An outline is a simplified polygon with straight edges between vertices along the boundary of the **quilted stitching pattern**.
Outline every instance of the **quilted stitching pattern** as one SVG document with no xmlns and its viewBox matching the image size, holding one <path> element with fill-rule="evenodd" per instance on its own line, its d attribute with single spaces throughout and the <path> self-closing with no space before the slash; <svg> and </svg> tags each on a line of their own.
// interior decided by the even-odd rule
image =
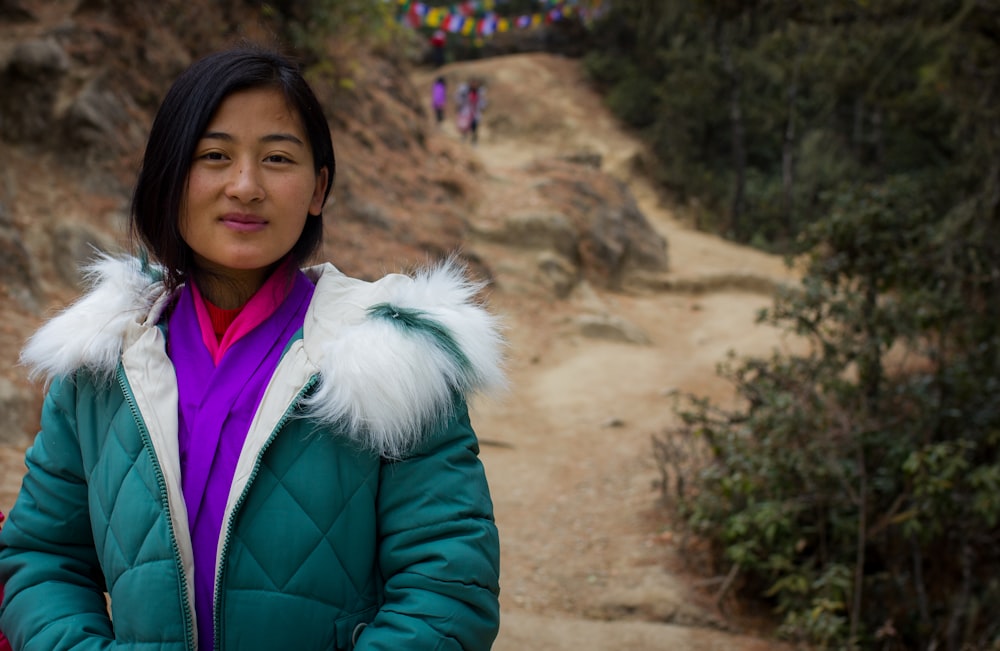
<svg viewBox="0 0 1000 651">
<path fill-rule="evenodd" d="M 180 585 L 170 542 L 170 524 L 165 510 L 161 508 L 160 490 L 157 484 L 153 460 L 138 434 L 130 407 L 120 391 L 105 393 L 96 405 L 83 396 L 78 404 L 85 410 L 79 413 L 80 431 L 90 436 L 81 441 L 81 451 L 90 470 L 88 485 L 92 529 L 97 536 L 95 543 L 112 601 L 118 641 L 140 644 L 163 644 L 166 632 L 160 626 L 149 625 L 153 620 L 178 622 L 175 637 L 182 639 L 184 615 L 179 591 Z M 148 597 L 140 601 L 133 597 L 142 594 Z M 88 388 L 90 396 L 102 395 Z M 174 640 L 184 648 L 185 642 Z M 155 638 L 147 637 L 155 630 Z"/>
<path fill-rule="evenodd" d="M 345 438 L 336 438 L 326 434 L 305 436 L 300 421 L 288 427 L 265 454 L 248 498 L 239 515 L 231 545 L 231 563 L 239 565 L 239 583 L 226 584 L 229 589 L 270 590 L 326 603 L 341 609 L 353 607 L 361 599 L 372 599 L 371 570 L 375 566 L 376 530 L 373 515 L 377 490 L 379 461 L 375 455 L 350 448 Z M 276 563 L 274 548 L 277 539 L 282 546 L 281 556 L 289 560 L 285 563 Z M 338 577 L 342 584 L 330 586 L 331 577 Z M 357 545 L 344 545 L 344 541 L 357 541 Z"/>
<path fill-rule="evenodd" d="M 223 581 L 224 612 L 229 619 L 224 625 L 226 648 L 280 648 L 288 643 L 290 631 L 308 630 L 324 649 L 347 649 L 353 626 L 372 618 L 379 594 L 376 563 L 377 535 L 373 513 L 378 484 L 380 461 L 376 455 L 356 449 L 346 438 L 313 432 L 306 421 L 294 421 L 281 432 L 264 455 L 245 502 L 236 516 L 227 562 L 230 569 Z M 250 641 L 240 624 L 258 619 L 271 620 L 278 609 L 282 612 L 282 626 L 258 629 Z"/>
</svg>

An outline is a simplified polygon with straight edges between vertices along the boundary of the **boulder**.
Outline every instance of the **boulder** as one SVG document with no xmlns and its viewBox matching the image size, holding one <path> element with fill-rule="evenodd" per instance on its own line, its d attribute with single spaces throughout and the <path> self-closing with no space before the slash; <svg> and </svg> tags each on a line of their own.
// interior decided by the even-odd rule
<svg viewBox="0 0 1000 651">
<path fill-rule="evenodd" d="M 527 211 L 514 211 L 505 218 L 499 226 L 487 227 L 474 227 L 476 234 L 486 240 L 520 248 L 549 250 L 567 259 L 575 261 L 578 257 L 578 249 L 579 237 L 573 221 L 565 215 L 556 211 Z"/>
<path fill-rule="evenodd" d="M 0 137 L 12 143 L 47 141 L 52 133 L 60 81 L 69 69 L 69 59 L 58 42 L 51 38 L 43 38 L 24 41 L 15 46 L 5 68 L 0 74 L 0 123 Z"/>
<path fill-rule="evenodd" d="M 86 83 L 70 104 L 61 120 L 62 130 L 65 136 L 64 140 L 67 146 L 106 152 L 124 150 L 131 144 L 123 137 L 128 131 L 129 116 L 120 99 L 97 78 Z"/>
</svg>

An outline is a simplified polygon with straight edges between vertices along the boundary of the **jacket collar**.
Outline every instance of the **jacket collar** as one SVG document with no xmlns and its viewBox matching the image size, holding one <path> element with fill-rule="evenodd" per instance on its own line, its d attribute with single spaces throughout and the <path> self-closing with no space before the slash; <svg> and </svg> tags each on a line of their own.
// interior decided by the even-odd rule
<svg viewBox="0 0 1000 651">
<path fill-rule="evenodd" d="M 456 400 L 478 391 L 500 388 L 505 384 L 502 362 L 503 342 L 498 321 L 475 300 L 481 286 L 467 280 L 458 264 L 448 261 L 412 276 L 392 274 L 372 283 L 348 277 L 328 263 L 304 270 L 317 287 L 303 326 L 303 349 L 319 380 L 306 402 L 310 415 L 326 423 L 340 425 L 385 456 L 398 456 L 415 444 L 423 431 L 448 415 Z M 86 269 L 92 289 L 44 325 L 28 341 L 20 357 L 33 379 L 51 380 L 85 370 L 108 380 L 115 374 L 122 352 L 157 324 L 171 300 L 158 276 L 136 259 L 104 256 Z"/>
</svg>

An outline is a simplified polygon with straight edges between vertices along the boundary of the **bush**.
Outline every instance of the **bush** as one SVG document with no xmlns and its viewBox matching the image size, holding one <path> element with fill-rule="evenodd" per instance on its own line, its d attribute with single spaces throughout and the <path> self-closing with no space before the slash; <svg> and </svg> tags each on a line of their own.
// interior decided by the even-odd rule
<svg viewBox="0 0 1000 651">
<path fill-rule="evenodd" d="M 740 570 L 744 594 L 767 597 L 782 617 L 783 635 L 832 649 L 877 648 L 993 648 L 1000 643 L 1000 552 L 996 544 L 1000 530 L 1000 338 L 991 299 L 1000 288 L 998 276 L 969 278 L 981 257 L 982 240 L 961 210 L 940 216 L 926 190 L 905 177 L 877 185 L 845 188 L 830 198 L 831 213 L 803 236 L 812 256 L 802 286 L 781 296 L 760 318 L 795 332 L 807 345 L 803 353 L 775 353 L 771 358 L 732 359 L 722 368 L 742 399 L 738 409 L 723 410 L 695 397 L 677 410 L 683 425 L 660 436 L 701 440 L 709 457 L 683 479 L 687 490 L 670 494 L 691 531 L 712 542 L 716 557 Z M 676 466 L 661 453 L 671 447 L 659 444 L 663 468 Z"/>
<path fill-rule="evenodd" d="M 648 81 L 637 75 L 628 75 L 616 83 L 607 95 L 606 101 L 613 112 L 629 126 L 637 128 L 642 128 L 653 124 L 657 116 L 657 106 L 653 86 Z"/>
</svg>

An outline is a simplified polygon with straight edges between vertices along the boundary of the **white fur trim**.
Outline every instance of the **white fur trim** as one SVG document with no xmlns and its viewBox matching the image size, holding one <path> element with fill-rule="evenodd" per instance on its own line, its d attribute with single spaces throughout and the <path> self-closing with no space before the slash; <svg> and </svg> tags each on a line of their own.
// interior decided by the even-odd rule
<svg viewBox="0 0 1000 651">
<path fill-rule="evenodd" d="M 29 367 L 29 376 L 34 380 L 43 378 L 47 381 L 72 374 L 79 369 L 86 369 L 108 378 L 116 369 L 130 325 L 139 325 L 149 316 L 152 308 L 161 292 L 151 291 L 156 283 L 142 270 L 140 261 L 133 259 L 117 259 L 103 255 L 85 268 L 85 278 L 92 287 L 90 291 L 40 328 L 27 342 L 20 356 L 21 363 Z"/>
<path fill-rule="evenodd" d="M 450 413 L 455 395 L 501 388 L 506 384 L 501 364 L 503 343 L 496 318 L 474 301 L 480 286 L 467 281 L 456 264 L 450 261 L 412 277 L 394 274 L 371 284 L 350 280 L 327 268 L 317 286 L 316 310 L 307 316 L 305 330 L 306 349 L 321 372 L 321 382 L 306 404 L 311 414 L 325 422 L 341 422 L 357 441 L 387 457 L 398 457 L 419 441 L 421 435 Z M 453 338 L 466 362 L 439 346 L 434 338 L 417 329 L 412 330 L 381 316 L 371 316 L 367 310 L 380 304 L 419 312 L 422 318 L 440 325 Z M 340 301 L 322 300 L 328 278 L 337 288 Z"/>
<path fill-rule="evenodd" d="M 450 261 L 412 277 L 392 273 L 373 284 L 347 277 L 330 264 L 306 270 L 318 287 L 305 319 L 303 344 L 308 361 L 317 368 L 321 379 L 305 405 L 309 415 L 325 423 L 343 426 L 354 441 L 387 457 L 399 457 L 451 411 L 455 396 L 505 387 L 502 359 L 504 344 L 497 319 L 475 301 L 481 286 L 467 281 L 460 266 Z M 82 367 L 110 380 L 124 350 L 157 322 L 169 299 L 161 284 L 143 270 L 139 260 L 102 257 L 87 269 L 94 288 L 35 332 L 20 355 L 32 378 L 51 379 L 70 375 Z M 410 328 L 387 317 L 370 315 L 369 308 L 386 305 L 420 314 L 420 318 L 440 326 L 457 345 L 458 356 L 421 328 Z"/>
</svg>

